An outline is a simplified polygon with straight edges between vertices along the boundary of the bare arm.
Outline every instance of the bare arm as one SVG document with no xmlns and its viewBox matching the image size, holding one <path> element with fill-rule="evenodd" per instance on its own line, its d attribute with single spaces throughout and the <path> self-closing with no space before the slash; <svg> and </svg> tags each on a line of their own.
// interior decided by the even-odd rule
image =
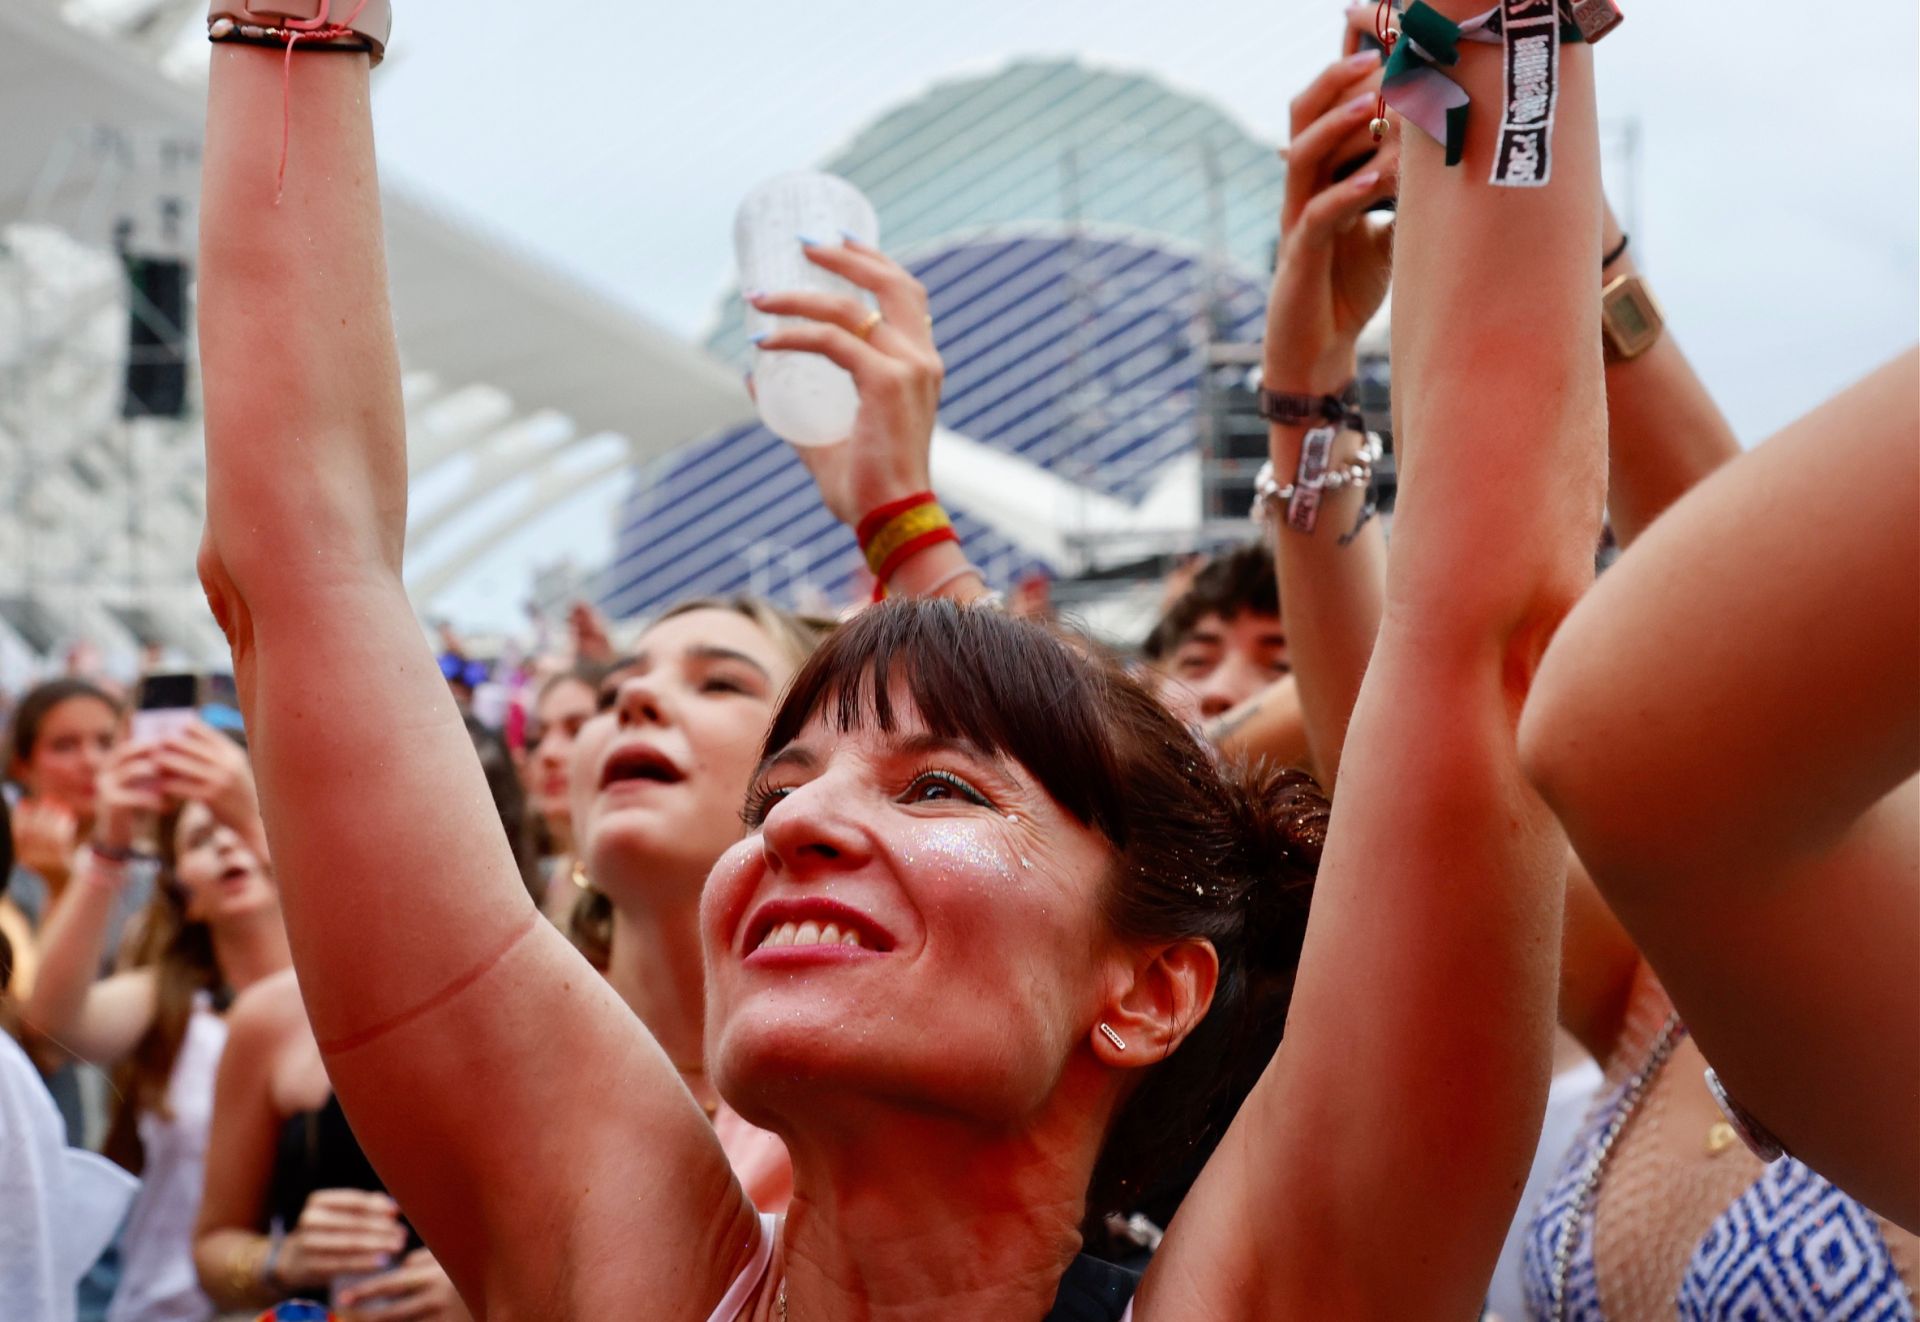
<svg viewBox="0 0 1920 1322">
<path fill-rule="evenodd" d="M 1312 760 L 1300 694 L 1295 677 L 1289 674 L 1234 708 L 1206 724 L 1203 735 L 1223 754 L 1266 760 L 1278 766 L 1310 767 Z"/>
<path fill-rule="evenodd" d="M 1590 52 L 1565 47 L 1552 187 L 1509 191 L 1487 187 L 1502 81 L 1499 53 L 1468 47 L 1457 72 L 1476 102 L 1464 164 L 1447 171 L 1437 144 L 1410 134 L 1404 142 L 1394 334 L 1403 482 L 1381 631 L 1356 706 L 1285 1042 L 1195 1189 L 1142 1287 L 1141 1319 L 1212 1280 L 1211 1316 L 1475 1316 L 1535 1145 L 1549 1068 L 1565 838 L 1521 774 L 1514 728 L 1540 651 L 1587 581 L 1603 492 L 1604 412 L 1592 277 L 1600 259 L 1598 161 Z M 1287 1190 L 1285 1223 L 1254 1236 L 1245 1227 L 1272 1226 L 1274 1189 Z"/>
<path fill-rule="evenodd" d="M 295 960 L 333 1083 L 367 1152 L 478 1313 L 490 1305 L 531 1315 L 599 1314 L 642 1289 L 665 1316 L 710 1309 L 747 1244 L 751 1213 L 702 1114 L 646 1031 L 558 934 L 539 922 L 506 850 L 476 758 L 400 583 L 407 474 L 398 368 L 386 291 L 365 57 L 337 54 L 293 56 L 291 155 L 283 201 L 273 197 L 283 110 L 281 53 L 217 45 L 212 56 L 202 229 L 201 337 L 206 389 L 210 513 L 201 574 L 231 644 Z M 342 714 L 341 683 L 353 684 L 352 717 Z M 643 1230 L 651 1252 L 625 1252 Z"/>
<path fill-rule="evenodd" d="M 222 1309 L 255 1309 L 290 1295 L 324 1294 L 333 1277 L 380 1271 L 406 1243 L 392 1199 L 360 1190 L 322 1190 L 311 1193 L 296 1225 L 278 1228 L 285 1233 L 277 1245 L 267 1236 L 268 1196 L 285 1111 L 274 1095 L 275 1075 L 290 1057 L 313 1048 L 297 985 L 289 971 L 260 982 L 238 997 L 229 1016 L 229 1040 L 217 1073 L 202 1197 L 194 1244 L 195 1266 L 203 1289 Z"/>
<path fill-rule="evenodd" d="M 134 970 L 104 979 L 99 978 L 108 936 L 127 878 L 126 864 L 110 862 L 90 848 L 79 850 L 73 875 L 46 917 L 40 941 L 41 970 L 21 1019 L 43 1058 L 71 1055 L 101 1066 L 116 1063 L 132 1051 L 152 1022 L 156 1005 L 153 970 Z M 95 838 L 112 851 L 131 847 L 137 815 L 158 812 L 164 804 L 144 780 L 155 773 L 154 750 L 129 742 L 117 748 L 102 772 Z"/>
<path fill-rule="evenodd" d="M 200 1208 L 194 1243 L 195 1266 L 203 1290 L 222 1309 L 260 1308 L 277 1301 L 283 1291 L 265 1275 L 265 1238 L 266 1206 L 280 1119 L 271 1096 L 271 1074 L 288 1034 L 287 1014 L 278 1012 L 266 982 L 241 995 L 229 1017 L 229 1037 L 217 1072 Z"/>
<path fill-rule="evenodd" d="M 1609 900 L 1652 963 L 1731 1092 L 1821 1172 L 1908 1228 L 1920 1227 L 1920 1148 L 1912 1134 L 1920 1096 L 1920 892 L 1913 775 L 1920 767 L 1920 541 L 1912 501 L 1920 480 L 1920 362 L 1911 352 L 1702 484 L 1649 529 L 1574 614 L 1546 660 L 1524 724 L 1528 764 Z"/>
<path fill-rule="evenodd" d="M 1631 544 L 1666 509 L 1692 487 L 1741 452 L 1733 429 L 1703 384 L 1669 328 L 1647 352 L 1632 360 L 1608 362 L 1606 369 L 1609 433 L 1609 515 L 1614 534 L 1623 547 Z M 1641 274 L 1631 248 L 1603 273 L 1608 280 Z M 1604 247 L 1611 253 L 1622 235 L 1610 210 L 1605 219 Z"/>
<path fill-rule="evenodd" d="M 1398 189 L 1399 139 L 1396 130 L 1361 174 L 1335 183 L 1334 168 L 1371 148 L 1368 126 L 1382 69 L 1363 54 L 1330 66 L 1294 100 L 1281 244 L 1269 309 L 1262 382 L 1269 390 L 1311 397 L 1335 396 L 1357 377 L 1357 339 L 1386 296 L 1390 273 L 1392 225 L 1367 210 Z M 1384 612 L 1387 546 L 1378 521 L 1358 527 L 1367 498 L 1363 488 L 1352 486 L 1323 494 L 1316 531 L 1307 534 L 1285 526 L 1284 510 L 1270 514 L 1280 594 L 1313 771 L 1329 793 L 1334 787 L 1350 720 Z M 1308 426 L 1271 423 L 1268 451 L 1278 483 L 1294 481 Z M 1348 465 L 1365 442 L 1357 432 L 1345 431 L 1336 442 L 1332 468 Z"/>
</svg>

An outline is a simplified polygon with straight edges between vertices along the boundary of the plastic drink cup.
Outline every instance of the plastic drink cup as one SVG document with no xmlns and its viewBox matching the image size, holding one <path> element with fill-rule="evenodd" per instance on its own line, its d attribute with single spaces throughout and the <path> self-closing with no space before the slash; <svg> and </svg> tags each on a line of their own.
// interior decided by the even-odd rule
<svg viewBox="0 0 1920 1322">
<path fill-rule="evenodd" d="M 741 290 L 779 292 L 805 290 L 848 295 L 871 305 L 867 292 L 805 259 L 803 239 L 822 244 L 840 244 L 849 234 L 867 246 L 878 246 L 879 226 L 873 206 L 855 186 L 833 175 L 807 171 L 779 175 L 752 190 L 743 200 L 736 215 L 734 237 Z M 775 434 L 798 446 L 824 446 L 844 440 L 851 432 L 858 407 L 858 394 L 850 373 L 818 354 L 790 351 L 757 351 L 752 372 L 760 420 Z M 801 319 L 774 318 L 747 305 L 746 323 L 750 334 L 772 333 L 784 324 L 804 324 Z"/>
</svg>

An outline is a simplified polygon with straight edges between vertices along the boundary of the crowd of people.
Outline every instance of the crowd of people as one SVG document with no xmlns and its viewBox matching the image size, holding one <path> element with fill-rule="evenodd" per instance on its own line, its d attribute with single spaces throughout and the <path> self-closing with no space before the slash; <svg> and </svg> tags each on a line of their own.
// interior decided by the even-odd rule
<svg viewBox="0 0 1920 1322">
<path fill-rule="evenodd" d="M 1372 49 L 1373 10 L 1351 18 L 1347 53 L 1297 94 L 1261 378 L 1271 451 L 1252 544 L 1209 549 L 1168 583 L 1157 626 L 1126 649 L 999 600 L 953 533 L 928 479 L 943 374 L 924 289 L 875 247 L 806 241 L 806 257 L 867 294 L 751 292 L 782 324 L 760 348 L 820 354 L 853 375 L 861 406 L 850 438 L 802 457 L 875 571 L 878 599 L 822 620 L 755 598 L 700 599 L 612 626 L 581 606 L 567 647 L 516 670 L 504 710 L 475 715 L 484 669 L 429 644 L 400 581 L 407 466 L 368 101 L 387 5 L 215 0 L 198 300 L 209 480 L 200 576 L 230 647 L 244 724 L 192 721 L 143 738 L 111 684 L 65 676 L 18 695 L 8 722 L 0 959 L 0 1317 L 208 1322 L 306 1298 L 367 1322 L 477 1318 L 918 1319 L 1438 1318 L 1787 1320 L 1913 1318 L 1920 1247 L 1920 354 L 1907 353 L 1748 453 L 1668 332 L 1617 331 L 1601 295 L 1644 283 L 1600 186 L 1594 58 L 1572 6 L 1544 78 L 1549 127 L 1526 137 L 1508 75 L 1531 7 L 1428 0 Z M 1372 519 L 1373 442 L 1351 402 L 1357 344 L 1392 287 L 1397 508 Z M 1622 553 L 1596 580 L 1603 526 Z"/>
</svg>

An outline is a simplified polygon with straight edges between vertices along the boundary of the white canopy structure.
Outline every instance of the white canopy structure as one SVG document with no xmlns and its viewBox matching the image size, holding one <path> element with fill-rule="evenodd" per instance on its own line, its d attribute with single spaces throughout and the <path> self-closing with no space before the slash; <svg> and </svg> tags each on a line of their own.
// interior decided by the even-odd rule
<svg viewBox="0 0 1920 1322">
<path fill-rule="evenodd" d="M 203 487 L 198 419 L 122 421 L 118 403 L 129 316 L 126 284 L 112 250 L 116 224 L 131 220 L 130 242 L 142 252 L 169 241 L 153 225 L 161 200 L 178 197 L 191 234 L 205 78 L 204 6 L 196 0 L 7 0 L 0 20 L 0 294 L 0 652 L 0 684 L 82 638 L 102 647 L 121 670 L 142 645 L 156 644 L 201 660 L 223 651 L 192 580 Z M 404 366 L 414 477 L 420 481 L 410 533 L 410 571 L 444 585 L 516 530 L 579 490 L 752 413 L 737 373 L 641 317 L 388 186 L 383 189 L 394 304 Z"/>
</svg>

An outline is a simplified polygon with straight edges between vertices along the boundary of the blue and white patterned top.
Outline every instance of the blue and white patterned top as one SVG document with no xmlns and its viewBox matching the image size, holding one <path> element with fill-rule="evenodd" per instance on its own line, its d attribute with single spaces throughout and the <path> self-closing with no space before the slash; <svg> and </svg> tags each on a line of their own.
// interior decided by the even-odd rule
<svg viewBox="0 0 1920 1322">
<path fill-rule="evenodd" d="M 1755 1183 L 1719 1216 L 1692 1252 L 1674 1303 L 1675 1316 L 1683 1322 L 1914 1322 L 1912 1297 L 1893 1260 L 1876 1216 L 1790 1156 L 1767 1166 Z M 1594 1251 L 1594 1208 L 1576 1206 L 1580 1184 L 1610 1123 L 1627 1098 L 1629 1079 L 1599 1098 L 1532 1221 L 1525 1249 L 1524 1277 L 1530 1318 L 1553 1319 L 1552 1276 L 1555 1250 L 1570 1219 L 1578 1218 L 1566 1285 L 1565 1322 L 1606 1322 L 1600 1303 Z"/>
</svg>

